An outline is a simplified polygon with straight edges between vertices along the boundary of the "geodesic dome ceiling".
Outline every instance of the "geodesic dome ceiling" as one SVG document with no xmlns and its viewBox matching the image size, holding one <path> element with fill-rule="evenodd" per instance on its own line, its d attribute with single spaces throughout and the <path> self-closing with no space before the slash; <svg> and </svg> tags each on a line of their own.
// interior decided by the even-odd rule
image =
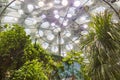
<svg viewBox="0 0 120 80">
<path fill-rule="evenodd" d="M 86 35 L 88 32 L 88 28 L 89 28 L 88 24 L 90 20 L 90 15 L 102 12 L 107 9 L 113 11 L 110 7 L 110 6 L 106 4 L 103 0 L 1 0 L 0 7 L 1 5 L 1 11 L 4 9 L 7 4 L 11 3 L 7 8 L 5 12 L 6 13 L 2 15 L 1 22 L 2 24 L 11 23 L 9 24 L 16 23 L 17 23 L 25 27 L 25 30 L 28 35 L 31 35 L 31 38 L 34 42 L 36 38 L 37 40 L 37 42 L 41 44 L 43 48 L 51 52 L 56 53 L 60 53 L 64 56 L 66 52 L 67 52 L 71 50 L 79 50 L 79 40 L 82 35 Z M 107 1 L 114 6 L 116 10 L 119 10 L 120 8 L 120 1 L 119 1 L 112 3 L 110 3 L 114 0 L 105 0 Z M 113 20 L 115 22 L 117 22 L 118 18 L 115 13 Z"/>
</svg>

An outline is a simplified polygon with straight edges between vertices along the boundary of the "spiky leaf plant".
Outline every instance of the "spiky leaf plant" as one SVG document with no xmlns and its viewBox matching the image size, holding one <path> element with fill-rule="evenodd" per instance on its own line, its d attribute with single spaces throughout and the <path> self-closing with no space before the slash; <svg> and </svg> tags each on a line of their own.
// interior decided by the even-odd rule
<svg viewBox="0 0 120 80">
<path fill-rule="evenodd" d="M 88 71 L 89 76 L 91 79 L 92 80 L 119 80 L 120 78 L 120 49 L 120 23 L 116 24 L 115 24 L 111 22 L 112 16 L 108 11 L 104 11 L 106 12 L 98 14 L 97 15 L 92 17 L 90 24 L 90 29 L 88 35 L 84 36 L 83 35 L 84 39 L 81 39 L 82 49 L 84 52 L 88 54 L 88 58 L 90 62 L 89 64 Z"/>
</svg>

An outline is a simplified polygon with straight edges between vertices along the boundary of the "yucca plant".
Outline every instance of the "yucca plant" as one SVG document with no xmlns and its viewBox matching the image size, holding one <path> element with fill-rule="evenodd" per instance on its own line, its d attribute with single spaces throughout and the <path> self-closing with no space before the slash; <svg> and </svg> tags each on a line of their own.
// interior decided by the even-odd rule
<svg viewBox="0 0 120 80">
<path fill-rule="evenodd" d="M 107 11 L 103 12 L 105 13 L 96 14 L 98 15 L 92 17 L 90 24 L 89 23 L 90 29 L 88 35 L 84 36 L 83 35 L 84 39 L 81 39 L 82 49 L 85 53 L 87 53 L 89 61 L 90 61 L 89 65 L 87 69 L 88 69 L 88 74 L 91 79 L 92 80 L 119 80 L 120 78 L 120 47 L 120 23 L 116 24 L 111 22 L 112 18 L 112 14 Z"/>
</svg>

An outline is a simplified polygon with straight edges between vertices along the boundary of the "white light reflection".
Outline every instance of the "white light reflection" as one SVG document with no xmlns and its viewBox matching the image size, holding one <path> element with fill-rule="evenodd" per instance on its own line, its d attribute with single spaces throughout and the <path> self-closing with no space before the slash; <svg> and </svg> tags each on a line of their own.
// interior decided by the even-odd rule
<svg viewBox="0 0 120 80">
<path fill-rule="evenodd" d="M 84 5 L 91 6 L 94 2 L 94 0 L 88 0 L 88 2 Z"/>
<path fill-rule="evenodd" d="M 30 35 L 31 31 L 30 29 L 25 29 L 26 34 L 29 35 Z"/>
<path fill-rule="evenodd" d="M 71 36 L 71 32 L 67 30 L 67 31 L 64 32 L 64 33 L 66 37 L 70 37 Z"/>
<path fill-rule="evenodd" d="M 56 4 L 60 4 L 61 1 L 59 0 L 54 0 L 55 5 Z"/>
<path fill-rule="evenodd" d="M 80 16 L 77 20 L 76 18 L 76 22 L 79 24 L 82 24 L 86 23 L 90 21 L 88 18 L 90 16 L 84 15 Z"/>
<path fill-rule="evenodd" d="M 67 17 L 70 18 L 72 17 L 72 14 L 67 14 Z"/>
<path fill-rule="evenodd" d="M 48 34 L 52 34 L 52 31 L 48 30 L 45 30 L 44 32 L 47 37 Z"/>
<path fill-rule="evenodd" d="M 54 6 L 53 3 L 48 3 L 48 6 L 51 8 Z"/>
<path fill-rule="evenodd" d="M 54 10 L 53 12 L 54 14 L 58 14 L 58 10 Z"/>
<path fill-rule="evenodd" d="M 28 11 L 31 12 L 34 10 L 34 6 L 32 4 L 28 4 L 27 7 Z"/>
<path fill-rule="evenodd" d="M 57 19 L 60 17 L 57 13 L 55 16 L 56 20 Z"/>
<path fill-rule="evenodd" d="M 51 25 L 50 24 L 49 22 L 45 22 L 41 24 L 41 28 L 47 28 Z"/>
<path fill-rule="evenodd" d="M 53 30 L 56 34 L 57 33 L 61 31 L 61 28 L 59 27 L 55 27 L 55 29 Z"/>
<path fill-rule="evenodd" d="M 47 39 L 51 41 L 52 40 L 56 37 L 52 34 L 48 34 L 47 37 Z"/>
<path fill-rule="evenodd" d="M 24 13 L 24 11 L 22 10 L 18 10 L 18 13 L 21 15 L 25 14 Z"/>
<path fill-rule="evenodd" d="M 73 45 L 71 44 L 67 44 L 66 47 L 67 50 L 72 50 L 73 49 Z"/>
<path fill-rule="evenodd" d="M 88 33 L 88 31 L 81 31 L 81 35 L 87 35 Z"/>
<path fill-rule="evenodd" d="M 55 26 L 55 23 L 51 23 L 51 26 Z"/>
<path fill-rule="evenodd" d="M 18 18 L 7 16 L 6 15 L 3 19 L 3 22 L 8 23 L 16 23 L 18 20 Z"/>
<path fill-rule="evenodd" d="M 68 22 L 63 22 L 63 26 L 67 26 L 68 24 Z"/>
<path fill-rule="evenodd" d="M 30 25 L 35 25 L 37 23 L 36 19 L 32 18 L 26 18 L 25 23 L 27 25 L 32 26 Z"/>
<path fill-rule="evenodd" d="M 52 46 L 51 51 L 54 52 L 58 52 L 58 46 Z"/>
<path fill-rule="evenodd" d="M 61 51 L 61 56 L 66 57 L 67 55 L 68 54 L 64 51 Z"/>
<path fill-rule="evenodd" d="M 69 19 L 68 21 L 68 19 L 63 22 L 63 26 L 67 26 L 68 24 Z"/>
<path fill-rule="evenodd" d="M 42 1 L 38 2 L 39 7 L 42 7 L 46 4 Z"/>
<path fill-rule="evenodd" d="M 100 13 L 105 11 L 107 9 L 105 7 L 101 6 L 96 8 L 92 11 L 92 14 L 96 15 L 96 13 Z"/>
<path fill-rule="evenodd" d="M 46 15 L 44 14 L 40 16 L 43 20 L 44 19 L 46 18 Z"/>
<path fill-rule="evenodd" d="M 61 2 L 63 6 L 67 6 L 68 4 L 68 0 L 62 0 L 62 2 Z"/>
<path fill-rule="evenodd" d="M 47 42 L 43 42 L 45 43 L 42 43 L 42 47 L 45 49 L 47 49 L 49 45 Z"/>
<path fill-rule="evenodd" d="M 83 17 L 80 17 L 81 22 L 82 21 L 86 20 L 86 16 L 81 16 Z"/>
<path fill-rule="evenodd" d="M 39 30 L 38 33 L 40 37 L 43 37 L 44 34 L 42 30 Z"/>
<path fill-rule="evenodd" d="M 74 5 L 75 7 L 79 7 L 81 4 L 82 3 L 78 0 L 76 0 L 75 2 L 74 0 Z"/>
<path fill-rule="evenodd" d="M 85 24 L 81 26 L 85 29 L 89 28 L 88 27 L 88 26 L 89 25 Z"/>
<path fill-rule="evenodd" d="M 76 8 L 74 7 L 70 7 L 68 13 L 69 13 L 73 15 L 75 14 L 75 12 Z"/>
<path fill-rule="evenodd" d="M 23 0 L 19 0 L 23 2 L 25 1 Z"/>
<path fill-rule="evenodd" d="M 64 39 L 62 37 L 60 41 L 57 39 L 57 44 L 58 44 L 64 44 Z M 61 43 L 59 43 L 59 42 L 60 42 Z"/>
</svg>

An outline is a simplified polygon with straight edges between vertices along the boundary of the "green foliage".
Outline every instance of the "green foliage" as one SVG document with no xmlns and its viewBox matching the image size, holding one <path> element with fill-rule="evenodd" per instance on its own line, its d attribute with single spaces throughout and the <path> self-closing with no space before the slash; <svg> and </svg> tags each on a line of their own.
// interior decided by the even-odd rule
<svg viewBox="0 0 120 80">
<path fill-rule="evenodd" d="M 87 53 L 88 53 L 88 58 L 90 62 L 90 63 L 87 69 L 89 73 L 89 77 L 93 80 L 119 80 L 120 74 L 120 65 L 118 64 L 120 59 L 119 48 L 120 50 L 120 26 L 119 24 L 115 24 L 111 22 L 112 14 L 110 14 L 107 10 L 106 12 L 99 14 L 98 14 L 95 16 L 93 16 L 90 24 L 90 30 L 88 35 L 82 37 L 86 37 L 82 40 L 81 38 L 82 50 Z"/>
<path fill-rule="evenodd" d="M 54 68 L 56 67 L 55 64 L 55 63 L 51 55 L 47 52 L 38 44 L 33 44 L 29 45 L 26 49 L 25 47 L 24 53 L 25 51 L 24 56 L 24 61 L 26 61 L 31 60 L 31 61 L 35 59 L 36 59 L 40 60 L 38 61 L 44 64 L 42 65 L 45 69 L 43 70 L 45 70 L 47 75 L 49 76 Z"/>
<path fill-rule="evenodd" d="M 58 68 L 60 68 L 62 64 L 62 62 L 57 62 L 60 61 L 56 59 L 55 56 L 51 55 L 49 54 L 51 53 L 46 52 L 40 45 L 35 43 L 36 44 L 32 44 L 30 38 L 29 40 L 29 36 L 27 36 L 25 31 L 23 30 L 25 29 L 20 26 L 15 24 L 16 25 L 10 25 L 6 24 L 5 26 L 1 27 L 2 28 L 0 34 L 0 65 L 1 63 L 0 68 L 0 79 L 3 80 L 7 77 L 6 74 L 7 73 L 9 73 L 8 77 L 9 75 L 10 79 L 12 77 L 11 75 L 15 72 L 16 72 L 17 68 L 18 70 L 22 68 L 23 68 L 23 64 L 28 61 L 28 62 L 33 61 L 37 59 L 40 62 L 42 70 L 44 70 L 45 75 L 46 73 L 47 78 L 52 79 L 54 75 L 53 71 L 54 72 L 57 72 L 58 70 Z M 32 75 L 31 78 L 34 78 Z M 38 74 L 35 72 L 34 72 L 34 73 Z"/>
<path fill-rule="evenodd" d="M 35 59 L 39 59 L 37 60 L 42 63 L 42 65 L 43 69 L 46 74 L 46 76 L 50 79 L 56 79 L 58 75 L 57 74 L 56 72 L 58 72 L 58 69 L 62 66 L 61 62 L 58 62 L 60 61 L 56 59 L 56 56 L 55 56 L 50 53 L 46 51 L 38 44 L 33 44 L 29 45 L 26 49 L 25 47 L 24 53 L 25 51 L 24 57 L 24 61 L 26 61 L 31 60 L 31 61 Z"/>
<path fill-rule="evenodd" d="M 13 79 L 10 80 L 48 80 L 47 76 L 45 74 L 44 70 L 42 66 L 43 63 L 38 62 L 38 60 L 34 60 L 32 61 L 28 61 L 19 69 L 14 73 L 14 75 Z"/>
<path fill-rule="evenodd" d="M 0 33 L 0 79 L 3 77 L 5 77 L 5 74 L 8 70 L 13 69 L 17 69 L 22 66 L 22 64 L 25 62 L 21 60 L 23 59 L 22 58 L 24 53 L 24 48 L 25 48 L 29 45 L 31 41 L 30 42 L 29 36 L 27 36 L 25 31 L 24 30 L 21 26 L 14 24 L 16 25 L 5 25 L 4 28 L 5 26 L 4 31 L 3 29 Z"/>
<path fill-rule="evenodd" d="M 74 64 L 72 63 L 77 62 L 81 64 L 81 63 L 83 60 L 83 58 L 81 56 L 82 53 L 80 52 L 70 51 L 72 52 L 68 52 L 66 57 L 62 59 L 64 60 L 63 61 L 67 63 L 68 64 Z"/>
<path fill-rule="evenodd" d="M 32 44 L 29 37 L 31 36 L 27 36 L 25 31 L 23 30 L 25 29 L 20 26 L 15 24 L 16 25 L 9 25 L 7 24 L 3 27 L 1 27 L 0 38 L 0 75 L 0 80 L 4 80 L 8 78 L 8 79 L 17 80 L 49 80 L 47 79 L 56 80 L 61 80 L 64 76 L 64 78 L 68 76 L 68 72 L 69 73 L 72 75 L 75 72 L 73 71 L 77 72 L 75 73 L 77 80 L 81 75 L 81 74 L 80 70 L 75 70 L 77 69 L 73 68 L 74 62 L 76 62 L 80 64 L 83 60 L 84 59 L 80 56 L 81 54 L 81 52 L 77 52 L 73 51 L 69 52 L 66 57 L 63 58 L 59 56 L 54 55 L 44 50 L 41 46 L 42 45 L 36 44 L 38 43 Z"/>
</svg>

